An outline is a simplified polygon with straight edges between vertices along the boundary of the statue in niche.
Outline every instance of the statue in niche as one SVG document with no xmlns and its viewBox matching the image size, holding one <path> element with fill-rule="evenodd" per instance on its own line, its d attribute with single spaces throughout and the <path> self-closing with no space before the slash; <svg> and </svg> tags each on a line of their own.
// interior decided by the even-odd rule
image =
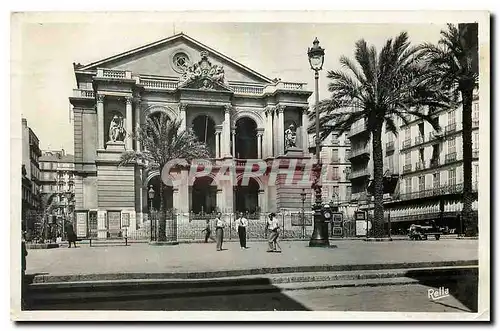
<svg viewBox="0 0 500 331">
<path fill-rule="evenodd" d="M 286 130 L 285 131 L 285 144 L 287 148 L 296 147 L 296 138 L 297 140 L 296 133 L 296 129 L 294 124 L 290 124 L 289 128 Z"/>
<path fill-rule="evenodd" d="M 109 138 L 111 142 L 116 142 L 118 141 L 123 142 L 125 139 L 125 130 L 123 126 L 123 117 L 121 116 L 114 115 L 111 121 L 109 129 Z"/>
</svg>

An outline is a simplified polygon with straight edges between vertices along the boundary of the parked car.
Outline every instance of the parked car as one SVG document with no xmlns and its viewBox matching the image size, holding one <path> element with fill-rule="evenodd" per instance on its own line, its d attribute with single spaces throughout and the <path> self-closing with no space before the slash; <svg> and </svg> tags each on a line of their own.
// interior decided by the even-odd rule
<svg viewBox="0 0 500 331">
<path fill-rule="evenodd" d="M 439 240 L 441 235 L 442 235 L 442 231 L 438 228 L 434 226 L 424 226 L 420 225 L 412 224 L 409 229 L 408 231 L 408 235 L 411 240 L 427 240 L 429 235 L 430 236 L 435 236 L 435 240 Z"/>
</svg>

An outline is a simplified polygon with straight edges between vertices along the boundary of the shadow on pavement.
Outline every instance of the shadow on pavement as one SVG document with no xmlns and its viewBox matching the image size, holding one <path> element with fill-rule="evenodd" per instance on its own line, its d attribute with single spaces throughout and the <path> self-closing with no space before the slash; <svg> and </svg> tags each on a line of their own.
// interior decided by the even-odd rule
<svg viewBox="0 0 500 331">
<path fill-rule="evenodd" d="M 160 284 L 152 284 L 145 282 L 138 282 L 125 285 L 112 285 L 93 287 L 92 285 L 72 287 L 60 287 L 56 286 L 39 288 L 31 287 L 28 291 L 26 297 L 26 310 L 130 310 L 173 311 L 177 310 L 246 311 L 304 311 L 309 309 L 303 305 L 284 294 L 281 289 L 271 284 L 270 280 L 266 278 L 253 278 L 249 279 L 207 281 L 185 282 L 167 282 Z"/>
<path fill-rule="evenodd" d="M 408 271 L 405 277 L 409 277 L 418 280 L 420 284 L 431 288 L 440 289 L 438 288 L 448 289 L 450 295 L 451 295 L 459 301 L 472 312 L 478 312 L 478 269 L 477 268 L 462 268 L 455 270 L 451 269 L 445 270 L 434 270 L 432 273 L 415 270 Z M 434 301 L 438 304 L 444 304 L 437 301 Z M 453 307 L 458 309 L 458 307 Z"/>
</svg>

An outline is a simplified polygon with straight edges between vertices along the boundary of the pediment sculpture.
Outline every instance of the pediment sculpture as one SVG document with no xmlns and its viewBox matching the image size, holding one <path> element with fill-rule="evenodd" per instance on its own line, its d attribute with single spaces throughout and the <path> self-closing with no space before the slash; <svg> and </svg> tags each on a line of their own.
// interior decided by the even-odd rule
<svg viewBox="0 0 500 331">
<path fill-rule="evenodd" d="M 123 142 L 125 139 L 125 134 L 126 132 L 123 126 L 123 120 L 124 120 L 122 116 L 114 115 L 111 121 L 109 129 L 109 138 L 111 142 Z"/>
<path fill-rule="evenodd" d="M 201 59 L 199 62 L 195 63 L 188 67 L 184 73 L 180 78 L 180 82 L 179 86 L 182 87 L 189 86 L 194 88 L 205 89 L 214 89 L 216 85 L 226 85 L 225 82 L 224 68 L 220 65 L 212 65 L 208 58 L 208 53 L 205 51 L 201 51 Z"/>
</svg>

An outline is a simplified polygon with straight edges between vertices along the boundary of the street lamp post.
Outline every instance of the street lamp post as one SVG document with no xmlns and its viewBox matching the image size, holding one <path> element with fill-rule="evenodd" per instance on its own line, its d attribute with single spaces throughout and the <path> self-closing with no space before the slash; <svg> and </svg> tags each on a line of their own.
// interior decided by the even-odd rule
<svg viewBox="0 0 500 331">
<path fill-rule="evenodd" d="M 323 210 L 322 203 L 320 179 L 321 175 L 320 144 L 321 143 L 320 136 L 319 111 L 318 105 L 319 103 L 319 72 L 322 68 L 324 61 L 324 49 L 319 46 L 319 42 L 317 38 L 315 38 L 312 48 L 308 48 L 308 57 L 311 68 L 315 73 L 315 120 L 316 128 L 315 137 L 316 159 L 316 163 L 313 167 L 314 176 L 313 189 L 315 191 L 314 216 L 314 228 L 312 236 L 309 243 L 309 247 L 322 247 L 329 246 L 328 233 L 328 226 L 324 221 L 322 210 Z"/>
<path fill-rule="evenodd" d="M 150 207 L 149 211 L 150 217 L 150 238 L 152 242 L 153 240 L 153 201 L 155 194 L 155 192 L 152 185 L 151 185 L 148 191 L 148 195 L 150 203 Z"/>
<path fill-rule="evenodd" d="M 306 196 L 305 189 L 302 189 L 301 197 L 302 205 L 302 237 L 304 238 L 306 237 L 305 228 L 305 204 Z"/>
</svg>

